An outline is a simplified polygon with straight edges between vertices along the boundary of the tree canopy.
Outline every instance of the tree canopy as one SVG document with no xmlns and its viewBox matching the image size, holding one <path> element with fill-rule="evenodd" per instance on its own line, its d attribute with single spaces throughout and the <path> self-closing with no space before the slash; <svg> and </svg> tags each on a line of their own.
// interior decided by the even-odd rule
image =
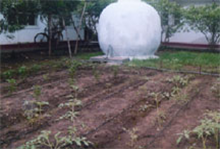
<svg viewBox="0 0 221 150">
<path fill-rule="evenodd" d="M 205 37 L 210 45 L 214 45 L 218 43 L 220 39 L 220 8 L 219 4 L 215 3 L 210 4 L 212 5 L 198 6 L 199 7 L 193 6 L 189 7 L 185 12 L 185 17 L 186 21 L 185 22 L 189 24 L 192 30 L 194 30 L 202 33 Z"/>
</svg>

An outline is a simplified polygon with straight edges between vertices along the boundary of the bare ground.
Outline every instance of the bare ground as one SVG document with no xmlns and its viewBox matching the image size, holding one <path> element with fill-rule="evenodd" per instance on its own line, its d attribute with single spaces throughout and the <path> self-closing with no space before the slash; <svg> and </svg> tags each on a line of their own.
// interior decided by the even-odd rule
<svg viewBox="0 0 221 150">
<path fill-rule="evenodd" d="M 188 84 L 182 88 L 180 93 L 187 96 L 186 102 L 178 101 L 176 97 L 159 97 L 159 108 L 156 108 L 156 102 L 150 93 L 158 93 L 162 94 L 171 92 L 174 85 L 166 80 L 176 75 L 183 77 L 190 76 L 186 74 L 178 74 L 161 72 L 143 69 L 133 69 L 121 67 L 118 72 L 117 76 L 114 76 L 111 67 L 98 66 L 100 76 L 99 81 L 96 81 L 91 68 L 80 68 L 77 72 L 76 78 L 77 84 L 81 90 L 78 97 L 83 102 L 83 106 L 77 109 L 80 113 L 75 124 L 78 129 L 78 134 L 86 137 L 95 144 L 89 148 L 188 148 L 194 144 L 196 148 L 202 148 L 201 144 L 198 140 L 182 141 L 179 145 L 175 144 L 179 133 L 186 129 L 192 129 L 199 124 L 199 120 L 203 118 L 203 114 L 208 110 L 219 110 L 220 103 L 219 98 L 212 93 L 211 88 L 217 81 L 217 77 L 195 75 L 190 78 Z M 16 148 L 28 141 L 38 136 L 42 130 L 50 130 L 54 134 L 60 131 L 63 135 L 67 135 L 67 127 L 71 125 L 70 120 L 56 120 L 68 110 L 66 109 L 58 109 L 59 104 L 69 101 L 67 96 L 74 93 L 69 85 L 69 76 L 67 70 L 56 71 L 49 73 L 47 80 L 43 79 L 43 73 L 20 81 L 16 92 L 8 96 L 7 83 L 1 83 L 1 102 L 0 117 L 1 121 L 0 128 L 0 148 Z M 22 104 L 26 101 L 34 100 L 33 93 L 33 85 L 40 85 L 43 89 L 39 100 L 48 102 L 51 104 L 43 108 L 44 112 L 43 117 L 36 119 L 34 123 L 30 123 L 24 115 L 25 108 Z M 138 137 L 134 141 L 128 132 L 135 130 L 134 134 Z M 209 148 L 215 148 L 214 141 L 208 141 Z M 76 145 L 70 145 L 66 148 L 76 148 Z M 141 106 L 148 106 L 145 110 L 141 110 Z M 159 112 L 161 112 L 160 123 L 158 119 Z M 81 127 L 82 123 L 84 123 L 85 127 Z M 45 115 L 50 113 L 50 116 Z"/>
</svg>

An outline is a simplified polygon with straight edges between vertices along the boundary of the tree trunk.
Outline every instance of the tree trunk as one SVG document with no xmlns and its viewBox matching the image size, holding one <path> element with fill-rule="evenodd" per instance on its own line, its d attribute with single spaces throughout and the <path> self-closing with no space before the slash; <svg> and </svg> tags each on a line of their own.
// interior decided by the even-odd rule
<svg viewBox="0 0 221 150">
<path fill-rule="evenodd" d="M 50 57 L 52 53 L 52 45 L 51 47 L 52 43 L 51 41 L 52 39 L 52 26 L 51 28 L 52 24 L 52 16 L 50 13 L 48 16 L 48 31 L 49 37 L 48 42 L 49 46 L 48 44 L 49 48 L 49 51 L 48 52 Z"/>
<path fill-rule="evenodd" d="M 66 19 L 62 18 L 63 27 L 64 27 L 66 35 L 68 47 L 69 55 L 70 58 L 72 58 L 72 53 L 70 44 L 70 40 L 68 34 L 67 28 L 66 27 L 65 20 Z"/>
<path fill-rule="evenodd" d="M 87 4 L 87 2 L 85 2 L 81 16 L 79 26 L 77 30 L 77 33 L 78 35 L 81 29 L 83 17 L 84 16 Z M 78 48 L 79 37 L 77 37 L 76 41 L 74 54 L 76 55 L 77 54 Z"/>
</svg>

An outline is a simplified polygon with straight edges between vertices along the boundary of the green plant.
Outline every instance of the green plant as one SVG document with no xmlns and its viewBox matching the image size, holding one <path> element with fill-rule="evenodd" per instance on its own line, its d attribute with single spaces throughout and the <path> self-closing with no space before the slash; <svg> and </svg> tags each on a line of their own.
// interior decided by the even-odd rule
<svg viewBox="0 0 221 150">
<path fill-rule="evenodd" d="M 143 111 L 144 112 L 148 110 L 148 109 L 152 107 L 151 105 L 145 104 L 143 105 L 141 105 L 139 109 L 139 111 Z"/>
<path fill-rule="evenodd" d="M 131 140 L 129 145 L 132 147 L 134 147 L 136 142 L 137 142 L 138 138 L 137 131 L 139 130 L 136 128 L 132 128 L 132 130 L 131 130 L 124 128 L 122 129 L 129 134 L 130 138 L 130 140 Z"/>
<path fill-rule="evenodd" d="M 219 144 L 220 124 L 220 112 L 218 111 L 208 111 L 208 112 L 204 114 L 204 119 L 200 120 L 200 125 L 199 125 L 193 129 L 194 130 L 188 131 L 186 129 L 185 133 L 178 134 L 180 135 L 180 136 L 177 141 L 178 145 L 180 143 L 183 138 L 189 139 L 191 134 L 194 135 L 196 135 L 198 139 L 202 141 L 202 145 L 205 150 L 207 148 L 206 144 L 209 137 L 213 137 L 216 143 L 216 148 L 219 148 Z"/>
<path fill-rule="evenodd" d="M 25 66 L 21 66 L 18 70 L 19 76 L 20 74 L 22 78 L 25 78 L 26 77 L 28 72 L 27 71 L 27 67 Z"/>
<path fill-rule="evenodd" d="M 61 136 L 61 132 L 57 132 L 55 135 L 52 135 L 51 131 L 41 131 L 41 134 L 36 138 L 32 140 L 27 142 L 23 145 L 18 148 L 23 149 L 33 149 L 45 147 L 45 148 L 54 149 L 59 149 L 63 148 L 68 145 L 72 145 L 72 144 L 76 143 L 77 146 L 82 146 L 82 143 L 87 146 L 90 146 L 88 145 L 92 143 L 85 138 L 86 137 L 82 137 L 72 136 L 75 135 L 76 129 L 69 129 L 69 135 L 67 136 Z M 52 139 L 49 137 L 51 137 L 53 136 L 53 142 Z"/>
<path fill-rule="evenodd" d="M 211 91 L 213 92 L 215 96 L 219 98 L 220 96 L 220 79 L 218 78 L 216 83 L 211 87 Z"/>
<path fill-rule="evenodd" d="M 97 82 L 99 82 L 100 78 L 100 73 L 97 69 L 95 65 L 92 67 L 92 72 L 94 77 Z"/>
<path fill-rule="evenodd" d="M 24 115 L 30 122 L 34 122 L 35 118 L 42 117 L 43 107 L 44 106 L 48 106 L 49 104 L 48 102 L 42 101 L 38 101 L 34 100 L 32 101 L 25 101 L 23 104 L 23 105 L 25 108 Z"/>
<path fill-rule="evenodd" d="M 185 16 L 185 22 L 187 22 L 188 23 L 190 28 L 193 30 L 201 32 L 205 37 L 208 42 L 212 47 L 219 42 L 220 38 L 220 5 L 215 2 L 211 2 L 211 4 L 210 5 L 200 6 L 199 7 L 193 6 L 187 8 L 184 14 Z"/>
<path fill-rule="evenodd" d="M 72 65 L 69 67 L 69 74 L 71 78 L 75 78 L 74 77 L 76 74 L 76 70 L 77 72 L 78 67 L 82 65 L 80 62 L 74 61 L 70 64 Z"/>
<path fill-rule="evenodd" d="M 33 93 L 33 97 L 34 96 L 36 100 L 38 100 L 41 94 L 41 86 L 37 85 L 36 85 L 32 88 L 34 89 Z"/>
<path fill-rule="evenodd" d="M 29 101 L 25 101 L 23 105 L 25 107 L 25 111 L 24 114 L 27 118 L 29 121 L 33 120 L 33 119 L 38 117 L 42 117 L 43 107 L 44 106 L 48 106 L 49 104 L 49 102 L 44 101 L 40 101 L 39 98 L 41 94 L 41 86 L 37 85 L 36 84 L 33 88 L 33 95 L 35 99 L 36 100 Z"/>
<path fill-rule="evenodd" d="M 9 85 L 8 89 L 10 94 L 12 94 L 15 90 L 16 92 L 17 81 L 14 79 L 9 79 L 5 80 L 9 83 Z"/>
<path fill-rule="evenodd" d="M 113 77 L 116 78 L 119 72 L 119 66 L 116 66 L 116 65 L 112 67 L 113 73 Z"/>
<path fill-rule="evenodd" d="M 9 79 L 13 77 L 15 73 L 15 71 L 13 70 L 10 70 L 6 71 L 2 73 L 2 77 L 5 79 Z"/>
<path fill-rule="evenodd" d="M 181 93 L 177 94 L 174 98 L 176 102 L 177 100 L 177 103 L 182 104 L 184 104 L 188 102 L 188 95 L 187 95 L 183 93 Z"/>
<path fill-rule="evenodd" d="M 49 79 L 49 74 L 45 74 L 42 76 L 45 81 Z"/>
<path fill-rule="evenodd" d="M 187 85 L 189 81 L 188 77 L 181 77 L 180 75 L 176 75 L 171 78 L 172 79 L 167 79 L 167 81 L 172 83 L 177 87 L 183 87 Z"/>
<path fill-rule="evenodd" d="M 178 144 L 183 140 L 181 139 L 185 139 L 183 138 L 188 139 L 190 138 L 190 131 L 189 130 L 185 130 L 181 133 L 176 134 L 180 136 L 179 137 L 176 142 Z"/>
<path fill-rule="evenodd" d="M 68 98 L 70 98 L 68 102 L 64 103 L 61 103 L 59 106 L 59 108 L 64 108 L 64 107 L 69 109 L 69 111 L 68 111 L 63 115 L 59 118 L 59 120 L 62 119 L 71 119 L 69 120 L 74 121 L 77 117 L 77 116 L 79 113 L 75 111 L 75 107 L 77 107 L 82 106 L 82 102 L 79 100 L 75 98 L 74 97 L 73 95 L 69 95 Z"/>
<path fill-rule="evenodd" d="M 152 96 L 154 99 L 156 105 L 157 117 L 157 123 L 159 128 L 160 128 L 162 123 L 164 122 L 162 121 L 166 119 L 165 113 L 162 111 L 160 111 L 159 107 L 161 100 L 160 101 L 160 96 L 163 96 L 159 93 L 154 93 L 154 92 L 149 95 Z"/>
<path fill-rule="evenodd" d="M 35 64 L 29 69 L 33 72 L 36 73 L 43 67 L 41 65 Z"/>
</svg>

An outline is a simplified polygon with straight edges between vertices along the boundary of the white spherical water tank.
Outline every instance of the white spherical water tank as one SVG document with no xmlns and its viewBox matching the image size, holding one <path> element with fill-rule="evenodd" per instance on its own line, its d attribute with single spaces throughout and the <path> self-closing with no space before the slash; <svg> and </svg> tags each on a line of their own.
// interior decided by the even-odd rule
<svg viewBox="0 0 221 150">
<path fill-rule="evenodd" d="M 151 58 L 155 57 L 154 54 L 157 50 L 160 44 L 161 38 L 161 21 L 159 16 L 156 10 L 151 6 L 140 0 L 118 0 L 118 2 L 111 4 L 104 9 L 100 16 L 99 22 L 97 26 L 98 36 L 99 43 L 102 50 L 105 54 L 111 57 L 124 57 L 132 59 L 144 59 Z"/>
</svg>

